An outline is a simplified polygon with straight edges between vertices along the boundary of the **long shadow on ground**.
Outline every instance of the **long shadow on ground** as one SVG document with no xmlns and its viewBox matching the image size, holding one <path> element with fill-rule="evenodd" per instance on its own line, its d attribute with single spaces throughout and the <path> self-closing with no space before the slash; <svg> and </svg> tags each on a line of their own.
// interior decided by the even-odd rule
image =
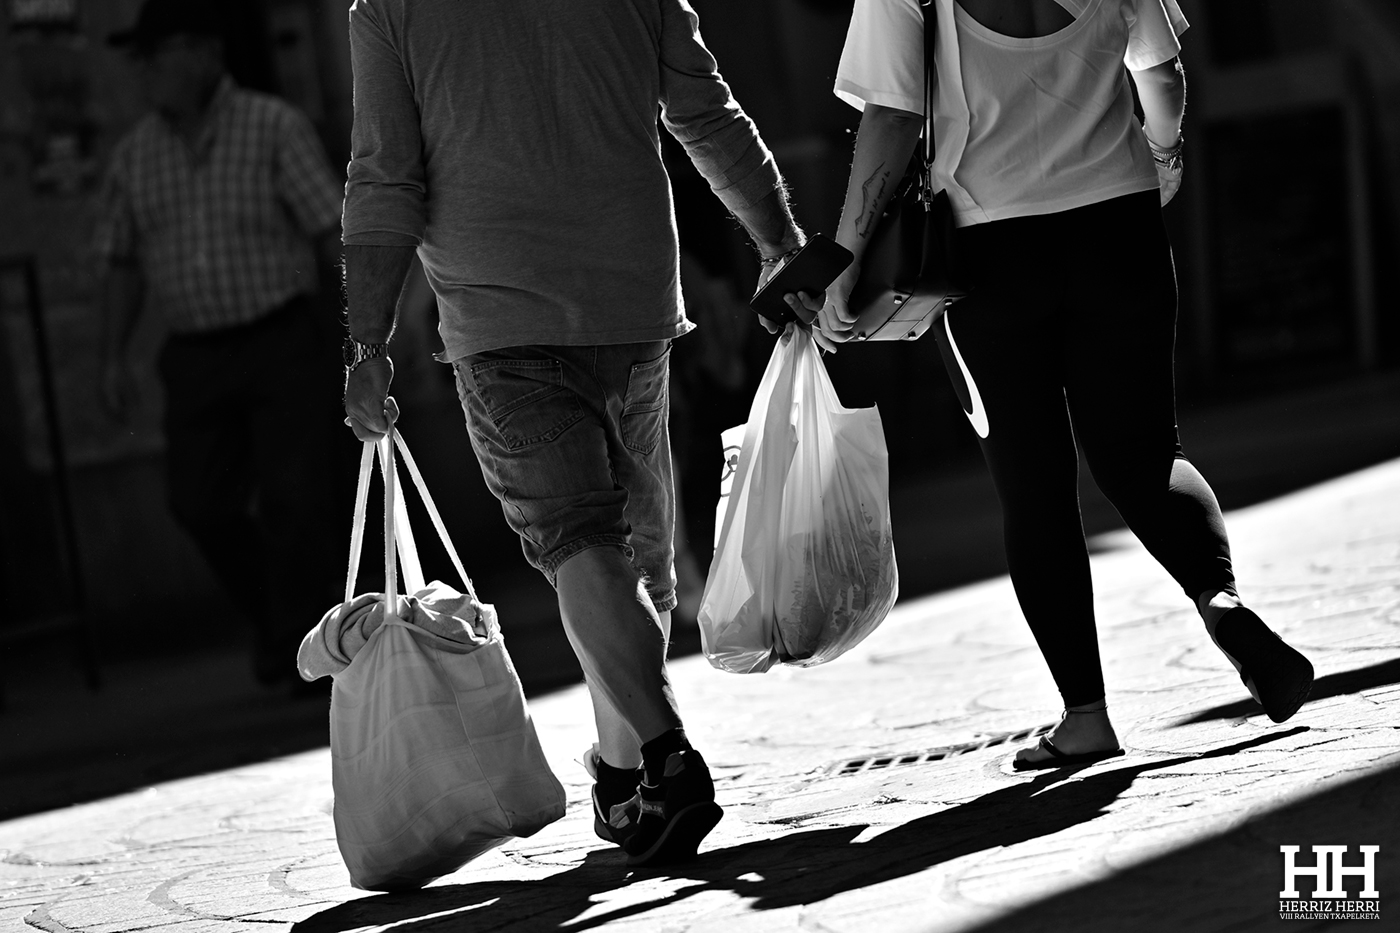
<svg viewBox="0 0 1400 933">
<path fill-rule="evenodd" d="M 1326 675 L 1315 680 L 1308 698 L 1309 702 L 1345 695 L 1358 693 L 1370 689 L 1400 683 L 1400 658 L 1362 668 Z M 1175 723 L 1179 726 L 1224 719 L 1242 718 L 1260 713 L 1261 707 L 1251 699 L 1211 707 Z"/>
<path fill-rule="evenodd" d="M 1143 774 L 1202 759 L 1227 757 L 1307 730 L 1298 726 L 1206 752 L 1102 771 L 1077 781 L 1063 782 L 1066 770 L 1046 773 L 886 831 L 866 842 L 854 843 L 864 824 L 798 832 L 772 839 L 712 851 L 690 864 L 666 870 L 669 893 L 647 901 L 628 895 L 616 909 L 606 909 L 607 895 L 648 877 L 646 873 L 628 871 L 618 850 L 591 852 L 581 865 L 539 881 L 444 885 L 409 894 L 384 895 L 347 902 L 321 912 L 293 926 L 294 933 L 338 933 L 368 927 L 391 927 L 398 933 L 461 929 L 466 922 L 480 929 L 585 930 L 677 903 L 705 892 L 724 891 L 750 900 L 747 910 L 764 911 L 818 902 L 841 893 L 904 877 L 969 854 L 1014 845 L 1062 831 L 1098 818 Z"/>
<path fill-rule="evenodd" d="M 1316 863 L 1312 845 L 1346 845 L 1342 864 L 1352 868 L 1361 865 L 1360 845 L 1379 844 L 1375 884 L 1380 895 L 1400 890 L 1400 859 L 1386 855 L 1400 838 L 1400 765 L 1393 765 L 1255 818 L 1226 833 L 1124 869 L 1108 879 L 1053 896 L 978 928 L 977 933 L 1030 933 L 1034 931 L 1073 931 L 1077 933 L 1177 933 L 1181 931 L 1225 931 L 1351 929 L 1394 929 L 1393 917 L 1383 924 L 1284 920 L 1279 917 L 1279 893 L 1285 888 L 1281 845 L 1300 845 L 1297 864 L 1308 868 Z M 1305 874 L 1297 878 L 1297 891 L 1305 900 L 1315 897 L 1313 879 Z M 1343 881 L 1350 900 L 1358 899 L 1362 878 L 1348 875 Z"/>
</svg>

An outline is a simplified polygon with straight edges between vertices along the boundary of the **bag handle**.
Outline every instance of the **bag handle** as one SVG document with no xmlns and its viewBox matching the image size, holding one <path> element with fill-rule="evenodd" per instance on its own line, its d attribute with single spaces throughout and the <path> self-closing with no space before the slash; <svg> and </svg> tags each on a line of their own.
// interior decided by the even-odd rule
<svg viewBox="0 0 1400 933">
<path fill-rule="evenodd" d="M 366 516 L 368 487 L 373 470 L 375 450 L 373 442 L 366 442 L 362 449 L 351 533 L 348 570 L 345 591 L 344 602 L 349 604 L 354 598 L 354 591 L 357 580 L 361 557 Z"/>
<path fill-rule="evenodd" d="M 401 495 L 397 490 L 397 472 L 394 464 L 392 441 L 386 435 L 376 443 L 384 486 L 384 570 L 385 578 L 384 605 L 386 617 L 396 616 L 398 576 L 396 568 L 398 501 Z"/>
<path fill-rule="evenodd" d="M 442 544 L 464 586 L 464 593 L 473 599 L 477 600 L 471 581 L 449 535 L 444 522 L 429 492 L 417 465 L 400 433 L 394 428 L 393 433 L 394 442 L 402 455 L 403 461 L 417 490 Z M 405 525 L 407 524 L 405 511 Z"/>
<path fill-rule="evenodd" d="M 392 447 L 387 447 L 387 455 L 381 455 L 381 459 L 390 464 L 393 469 L 386 469 L 385 473 L 392 473 L 393 485 L 393 512 L 396 550 L 405 593 L 416 592 L 424 588 L 425 582 L 414 535 L 407 510 L 403 484 L 400 477 Z"/>
<path fill-rule="evenodd" d="M 925 126 L 923 135 L 924 185 L 921 198 L 926 210 L 931 208 L 933 197 L 933 168 L 936 152 L 933 134 L 933 109 L 936 78 L 934 54 L 936 45 L 937 23 L 937 0 L 921 0 L 923 16 L 923 61 Z"/>
<path fill-rule="evenodd" d="M 391 613 L 397 599 L 396 544 L 396 516 L 402 510 L 396 507 L 396 500 L 401 500 L 402 494 L 396 487 L 391 445 L 387 447 L 387 461 L 385 444 L 368 441 L 363 444 L 352 524 L 349 557 L 344 602 L 348 604 L 355 598 L 355 591 L 362 554 L 364 532 L 367 518 L 368 489 L 376 458 L 379 462 L 385 483 L 384 514 L 385 558 L 385 606 Z M 412 556 L 416 562 L 416 549 Z M 406 520 L 401 523 L 407 527 Z"/>
<path fill-rule="evenodd" d="M 441 541 L 463 584 L 465 594 L 476 602 L 477 596 L 438 510 L 428 491 L 417 465 L 398 431 L 394 428 L 391 439 L 387 435 L 379 441 L 368 441 L 363 444 L 352 524 L 348 568 L 344 600 L 347 604 L 353 600 L 362 554 L 367 509 L 368 489 L 375 462 L 379 462 L 385 485 L 384 510 L 385 560 L 385 606 L 392 613 L 397 604 L 398 586 L 397 564 L 402 566 L 405 585 L 410 593 L 423 588 L 422 570 L 408 517 L 402 485 L 399 481 L 394 453 L 395 445 L 401 453 L 415 487 L 422 499 Z"/>
</svg>

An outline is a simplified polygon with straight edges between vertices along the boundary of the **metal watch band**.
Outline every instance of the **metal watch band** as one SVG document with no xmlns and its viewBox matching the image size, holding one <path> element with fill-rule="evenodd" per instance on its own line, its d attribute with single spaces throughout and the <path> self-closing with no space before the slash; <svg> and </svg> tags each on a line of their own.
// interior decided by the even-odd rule
<svg viewBox="0 0 1400 933">
<path fill-rule="evenodd" d="M 342 346 L 342 358 L 347 372 L 352 372 L 362 363 L 367 360 L 387 357 L 388 343 L 362 343 L 347 335 Z"/>
</svg>

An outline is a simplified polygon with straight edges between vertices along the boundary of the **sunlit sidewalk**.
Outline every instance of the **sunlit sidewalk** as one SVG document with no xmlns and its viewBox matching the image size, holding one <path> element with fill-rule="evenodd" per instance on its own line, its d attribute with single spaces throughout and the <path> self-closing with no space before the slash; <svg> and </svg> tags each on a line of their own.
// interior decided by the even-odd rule
<svg viewBox="0 0 1400 933">
<path fill-rule="evenodd" d="M 587 695 L 576 687 L 531 702 L 547 753 L 570 795 L 568 816 L 534 837 L 505 846 L 416 895 L 367 895 L 349 888 L 330 824 L 329 753 L 323 750 L 162 785 L 146 791 L 0 824 L 0 928 L 56 931 L 417 930 L 812 930 L 816 931 L 1051 930 L 1253 930 L 1282 926 L 1279 892 L 1285 888 L 1283 845 L 1301 846 L 1298 864 L 1313 866 L 1312 845 L 1345 845 L 1344 865 L 1361 866 L 1360 845 L 1379 845 L 1374 882 L 1382 897 L 1400 886 L 1400 460 L 1229 515 L 1241 595 L 1318 668 L 1313 698 L 1293 720 L 1277 726 L 1262 715 L 1208 639 L 1186 598 L 1125 532 L 1097 538 L 1094 568 L 1109 705 L 1127 756 L 1071 772 L 1014 774 L 1007 764 L 1017 741 L 1059 714 L 1056 694 L 1004 577 L 902 605 L 864 645 L 829 666 L 745 676 L 718 673 L 696 656 L 672 668 L 689 733 L 712 765 L 726 815 L 693 864 L 666 872 L 634 872 L 592 834 L 587 777 L 576 760 L 593 739 Z M 1365 881 L 1358 873 L 1341 880 L 1353 900 Z M 1303 899 L 1313 894 L 1313 877 L 1297 877 Z"/>
</svg>

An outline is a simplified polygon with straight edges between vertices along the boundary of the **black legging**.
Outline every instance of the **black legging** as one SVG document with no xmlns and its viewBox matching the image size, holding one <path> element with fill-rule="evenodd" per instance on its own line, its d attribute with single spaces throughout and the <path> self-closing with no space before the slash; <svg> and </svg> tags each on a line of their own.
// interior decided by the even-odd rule
<svg viewBox="0 0 1400 933">
<path fill-rule="evenodd" d="M 1091 703 L 1105 695 L 1096 635 L 1089 564 L 1078 503 L 1076 437 L 1096 481 L 1133 531 L 1194 602 L 1205 590 L 1234 590 L 1229 546 L 1215 494 L 1181 451 L 1175 416 L 1173 370 L 1176 305 L 1176 276 L 1155 190 L 1053 214 L 1007 219 L 958 229 L 961 269 L 975 289 L 934 329 L 950 376 L 978 435 L 1002 504 L 1008 565 L 1018 599 L 1067 707 Z"/>
</svg>

